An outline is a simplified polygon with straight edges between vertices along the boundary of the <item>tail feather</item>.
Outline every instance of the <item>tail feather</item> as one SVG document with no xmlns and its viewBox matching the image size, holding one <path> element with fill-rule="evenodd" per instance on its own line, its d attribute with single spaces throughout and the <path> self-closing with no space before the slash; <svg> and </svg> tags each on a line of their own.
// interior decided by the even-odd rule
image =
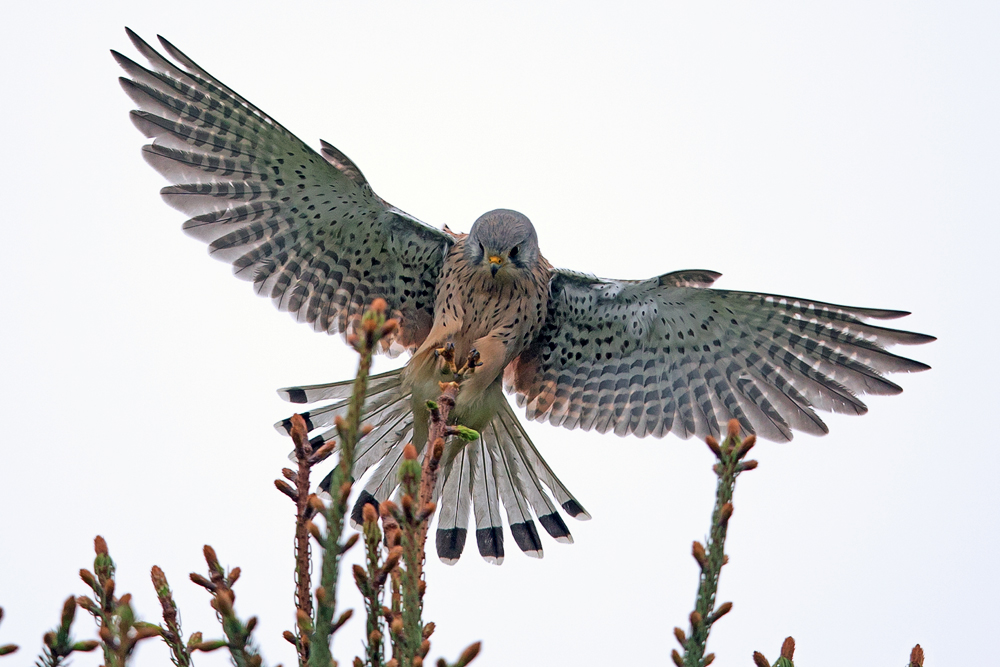
<svg viewBox="0 0 1000 667">
<path fill-rule="evenodd" d="M 454 564 L 462 554 L 468 534 L 470 518 L 474 518 L 478 550 L 486 561 L 500 565 L 504 558 L 502 504 L 514 542 L 527 555 L 541 559 L 544 552 L 535 520 L 557 541 L 571 543 L 573 539 L 555 503 L 569 515 L 584 520 L 590 517 L 542 458 L 506 401 L 482 431 L 480 439 L 467 444 L 455 438 L 448 442 L 434 496 L 439 510 L 436 539 L 438 556 L 446 563 Z M 411 397 L 401 384 L 401 369 L 371 377 L 362 412 L 362 421 L 373 428 L 358 441 L 352 475 L 357 480 L 369 475 L 351 513 L 351 523 L 358 529 L 363 519 L 364 504 L 378 505 L 399 491 L 398 473 L 405 445 L 413 441 L 414 425 Z M 310 432 L 310 441 L 315 447 L 336 439 L 335 417 L 346 415 L 354 381 L 280 389 L 279 393 L 290 402 L 334 401 L 302 413 Z M 281 433 L 291 432 L 290 419 L 274 424 Z M 330 474 L 319 484 L 321 489 L 329 492 Z M 419 455 L 425 444 L 415 442 Z"/>
<path fill-rule="evenodd" d="M 472 466 L 470 447 L 459 447 L 453 458 L 445 464 L 443 472 L 443 484 L 439 498 L 440 511 L 436 536 L 436 545 L 439 558 L 447 564 L 455 564 L 461 555 L 466 541 L 471 496 L 470 491 L 472 477 L 470 473 Z"/>
</svg>

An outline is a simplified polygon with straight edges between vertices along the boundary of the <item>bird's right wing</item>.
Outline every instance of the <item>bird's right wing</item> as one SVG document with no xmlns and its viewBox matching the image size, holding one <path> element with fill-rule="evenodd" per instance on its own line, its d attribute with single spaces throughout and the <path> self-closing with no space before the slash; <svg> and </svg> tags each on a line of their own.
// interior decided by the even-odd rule
<svg viewBox="0 0 1000 667">
<path fill-rule="evenodd" d="M 849 307 L 789 297 L 714 289 L 710 287 L 719 274 L 709 271 L 680 271 L 642 281 L 608 280 L 557 270 L 551 281 L 548 317 L 540 334 L 509 368 L 504 381 L 515 392 L 530 418 L 569 428 L 660 436 L 672 431 L 683 437 L 718 435 L 729 419 L 737 418 L 745 430 L 773 440 L 791 440 L 793 428 L 820 435 L 828 429 L 814 409 L 862 415 L 867 409 L 858 394 L 898 394 L 901 388 L 883 377 L 883 373 L 921 371 L 929 366 L 885 351 L 888 345 L 926 343 L 934 337 L 872 325 L 867 319 L 894 319 L 907 312 Z"/>
<path fill-rule="evenodd" d="M 235 275 L 253 282 L 257 293 L 269 296 L 280 309 L 326 333 L 349 332 L 367 303 L 382 296 L 402 324 L 390 352 L 419 346 L 432 324 L 436 282 L 452 237 L 391 206 L 376 195 L 352 160 L 324 141 L 321 156 L 264 113 L 209 74 L 163 38 L 159 42 L 177 63 L 167 59 L 128 29 L 128 35 L 138 51 L 150 62 L 150 70 L 115 52 L 111 53 L 131 78 L 120 78 L 122 87 L 141 109 L 130 113 L 134 124 L 154 142 L 142 148 L 145 159 L 174 184 L 160 190 L 166 202 L 193 217 L 183 223 L 186 232 L 208 243 L 212 255 L 233 263 Z"/>
</svg>

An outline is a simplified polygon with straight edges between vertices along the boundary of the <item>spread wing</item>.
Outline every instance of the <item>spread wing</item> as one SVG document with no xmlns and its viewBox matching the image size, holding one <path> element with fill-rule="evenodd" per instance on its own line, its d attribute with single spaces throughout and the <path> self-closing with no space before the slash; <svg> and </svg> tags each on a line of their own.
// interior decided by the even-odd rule
<svg viewBox="0 0 1000 667">
<path fill-rule="evenodd" d="M 352 160 L 322 141 L 322 156 L 196 64 L 162 37 L 159 42 L 176 63 L 168 60 L 129 30 L 129 38 L 152 67 L 148 70 L 115 51 L 111 53 L 131 78 L 120 78 L 122 87 L 141 109 L 130 113 L 135 126 L 154 141 L 142 149 L 146 160 L 174 184 L 160 190 L 166 202 L 193 217 L 183 224 L 186 232 L 208 243 L 212 255 L 233 263 L 235 275 L 253 282 L 257 293 L 270 296 L 276 305 L 322 332 L 348 332 L 372 298 L 383 297 L 402 325 L 391 352 L 420 345 L 432 323 L 435 286 L 451 237 L 394 208 L 376 195 Z"/>
<path fill-rule="evenodd" d="M 875 326 L 864 320 L 897 318 L 908 312 L 855 308 L 773 295 L 710 289 L 719 274 L 706 271 L 682 271 L 643 281 L 606 280 L 558 270 L 552 278 L 548 317 L 540 334 L 504 375 L 508 390 L 515 391 L 529 418 L 570 428 L 661 437 L 672 430 L 682 437 L 720 435 L 720 425 L 735 417 L 745 430 L 773 440 L 791 440 L 793 428 L 818 435 L 828 431 L 815 409 L 860 415 L 868 411 L 859 394 L 897 394 L 902 388 L 883 377 L 884 373 L 926 370 L 927 365 L 886 352 L 886 345 L 927 343 L 934 337 Z"/>
</svg>

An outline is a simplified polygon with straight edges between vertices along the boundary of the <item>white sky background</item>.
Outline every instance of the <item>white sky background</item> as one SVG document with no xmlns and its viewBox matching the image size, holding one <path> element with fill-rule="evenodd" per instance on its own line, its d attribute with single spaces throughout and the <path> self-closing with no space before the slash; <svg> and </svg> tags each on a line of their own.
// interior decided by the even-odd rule
<svg viewBox="0 0 1000 667">
<path fill-rule="evenodd" d="M 204 569 L 200 546 L 210 542 L 226 564 L 242 566 L 236 609 L 261 616 L 257 634 L 269 663 L 295 664 L 292 648 L 279 637 L 292 621 L 292 506 L 272 488 L 290 446 L 269 425 L 291 413 L 274 388 L 349 377 L 356 361 L 343 343 L 291 322 L 179 230 L 184 216 L 159 201 L 163 180 L 143 163 L 109 47 L 134 54 L 121 26 L 128 25 L 152 42 L 157 31 L 315 148 L 322 136 L 356 160 L 380 196 L 429 223 L 464 231 L 486 209 L 514 207 L 534 220 L 543 252 L 556 265 L 611 277 L 642 278 L 688 267 L 722 271 L 718 286 L 915 312 L 897 325 L 940 337 L 930 346 L 896 349 L 933 365 L 929 373 L 892 377 L 906 388 L 902 397 L 872 398 L 865 418 L 829 416 L 830 435 L 756 447 L 760 468 L 740 478 L 719 598 L 735 604 L 709 640 L 722 665 L 748 665 L 754 649 L 774 660 L 783 637 L 794 635 L 801 665 L 900 665 L 918 641 L 932 666 L 995 662 L 998 522 L 995 431 L 1000 143 L 1000 7 L 995 3 L 768 3 L 679 7 L 601 3 L 457 5 L 257 3 L 131 2 L 8 6 L 0 30 L 4 271 L 0 357 L 0 604 L 6 609 L 0 640 L 23 645 L 5 664 L 29 664 L 67 595 L 85 592 L 76 571 L 92 565 L 91 538 L 104 534 L 119 566 L 119 591 L 131 591 L 145 620 L 159 619 L 148 568 L 159 563 L 175 588 L 186 630 L 220 634 L 204 594 L 186 576 Z M 714 488 L 711 453 L 698 441 L 622 439 L 531 424 L 527 428 L 552 466 L 595 518 L 589 523 L 570 522 L 577 544 L 564 547 L 544 536 L 545 559 L 529 560 L 509 539 L 503 567 L 484 564 L 471 537 L 460 564 L 449 569 L 431 554 L 425 619 L 437 622 L 431 656 L 453 658 L 472 640 L 484 640 L 478 666 L 668 663 L 674 625 L 686 627 L 698 580 L 689 545 L 707 531 Z M 360 652 L 361 615 L 338 636 L 335 652 L 344 665 Z M 138 667 L 166 664 L 166 648 L 151 641 L 138 653 Z M 80 612 L 75 634 L 91 638 L 94 625 Z M 227 665 L 222 653 L 199 656 L 198 665 Z M 81 667 L 99 664 L 91 654 L 74 661 Z"/>
</svg>

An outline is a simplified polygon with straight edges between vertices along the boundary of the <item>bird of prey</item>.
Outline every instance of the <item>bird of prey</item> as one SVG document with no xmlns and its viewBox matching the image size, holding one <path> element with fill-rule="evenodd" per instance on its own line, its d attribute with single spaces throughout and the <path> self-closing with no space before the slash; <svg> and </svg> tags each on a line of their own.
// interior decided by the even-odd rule
<svg viewBox="0 0 1000 667">
<path fill-rule="evenodd" d="M 462 552 L 470 519 L 474 519 L 478 550 L 489 562 L 500 563 L 504 556 L 502 506 L 515 544 L 528 555 L 542 557 L 543 549 L 534 518 L 556 541 L 573 541 L 557 506 L 578 520 L 590 517 L 544 461 L 503 394 L 512 393 L 529 418 L 564 427 L 642 437 L 720 435 L 720 425 L 736 418 L 744 431 L 772 440 L 791 440 L 793 430 L 822 435 L 828 429 L 815 410 L 862 415 L 867 409 L 859 394 L 898 394 L 902 389 L 882 375 L 928 369 L 927 365 L 885 351 L 886 346 L 929 342 L 930 336 L 876 326 L 868 321 L 903 317 L 902 311 L 849 307 L 796 298 L 711 288 L 720 274 L 704 270 L 675 271 L 646 280 L 611 280 L 554 268 L 541 256 L 533 224 L 522 214 L 502 208 L 483 214 L 465 235 L 431 227 L 379 198 L 353 161 L 325 141 L 317 152 L 160 37 L 160 43 L 172 61 L 128 30 L 128 36 L 149 67 L 112 52 L 126 74 L 120 84 L 140 109 L 130 112 L 134 125 L 153 141 L 142 149 L 146 161 L 173 183 L 160 191 L 167 203 L 191 216 L 182 227 L 283 310 L 320 332 L 350 334 L 368 303 L 380 296 L 401 325 L 383 351 L 412 355 L 403 368 L 372 377 L 362 417 L 375 428 L 359 442 L 353 469 L 355 480 L 372 471 L 354 510 L 387 499 L 397 488 L 397 471 L 407 442 L 422 451 L 429 431 L 425 403 L 436 396 L 444 368 L 438 351 L 451 345 L 460 360 L 475 349 L 482 365 L 463 377 L 452 419 L 482 434 L 473 443 L 448 443 L 436 495 L 439 509 L 436 549 L 444 562 L 455 562 Z M 350 381 L 278 390 L 291 403 L 328 403 L 304 413 L 314 444 L 334 439 L 334 416 L 345 413 Z"/>
</svg>

